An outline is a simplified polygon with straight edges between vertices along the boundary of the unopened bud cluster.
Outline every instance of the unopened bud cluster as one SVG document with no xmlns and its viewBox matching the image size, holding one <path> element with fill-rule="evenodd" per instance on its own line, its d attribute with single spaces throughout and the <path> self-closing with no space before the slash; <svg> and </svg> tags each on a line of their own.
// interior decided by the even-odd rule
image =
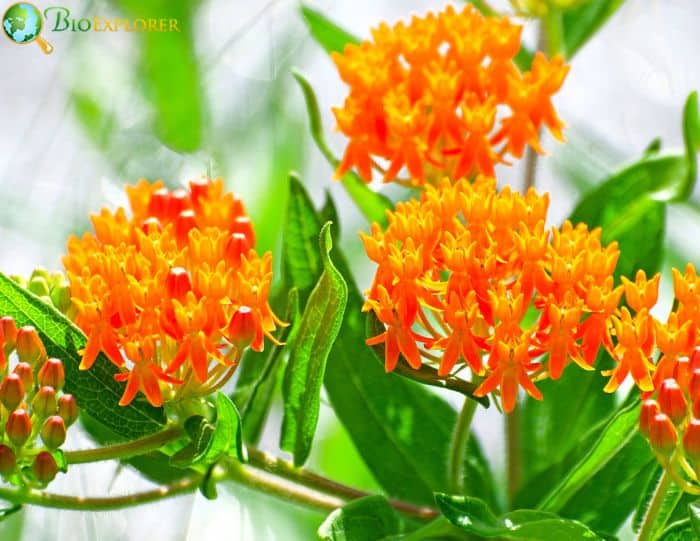
<svg viewBox="0 0 700 541">
<path fill-rule="evenodd" d="M 32 273 L 29 279 L 14 275 L 11 278 L 20 285 L 41 298 L 47 303 L 53 306 L 61 312 L 65 314 L 70 318 L 74 313 L 74 308 L 72 304 L 69 285 L 67 278 L 62 272 L 53 272 L 49 273 L 45 268 L 37 267 Z"/>
<path fill-rule="evenodd" d="M 57 475 L 59 467 L 54 454 L 65 441 L 67 428 L 78 419 L 78 410 L 74 397 L 63 392 L 65 373 L 62 360 L 48 357 L 45 348 L 35 328 L 31 326 L 17 327 L 13 317 L 0 317 L 0 428 L 0 474 L 5 481 L 20 485 L 46 485 Z"/>
</svg>

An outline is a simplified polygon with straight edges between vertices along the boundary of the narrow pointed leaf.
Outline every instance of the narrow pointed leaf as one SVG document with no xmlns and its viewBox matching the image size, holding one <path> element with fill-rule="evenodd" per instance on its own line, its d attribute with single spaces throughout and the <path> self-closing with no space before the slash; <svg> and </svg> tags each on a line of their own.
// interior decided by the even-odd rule
<svg viewBox="0 0 700 541">
<path fill-rule="evenodd" d="M 331 223 L 327 222 L 321 230 L 320 243 L 323 271 L 316 286 L 309 296 L 295 337 L 287 367 L 283 386 L 284 404 L 284 414 L 282 426 L 281 448 L 293 453 L 295 466 L 303 465 L 308 457 L 318 421 L 320 406 L 320 395 L 329 355 L 343 320 L 348 292 L 346 283 L 332 262 L 330 256 L 332 244 L 331 231 Z"/>
<path fill-rule="evenodd" d="M 359 39 L 348 32 L 335 23 L 330 20 L 320 12 L 302 3 L 300 8 L 302 16 L 315 40 L 329 53 L 336 52 L 342 52 L 347 44 L 355 44 L 359 43 Z"/>
<path fill-rule="evenodd" d="M 562 16 L 564 47 L 564 51 L 567 58 L 571 58 L 605 23 L 622 5 L 625 0 L 588 0 L 577 7 L 565 11 Z"/>
</svg>

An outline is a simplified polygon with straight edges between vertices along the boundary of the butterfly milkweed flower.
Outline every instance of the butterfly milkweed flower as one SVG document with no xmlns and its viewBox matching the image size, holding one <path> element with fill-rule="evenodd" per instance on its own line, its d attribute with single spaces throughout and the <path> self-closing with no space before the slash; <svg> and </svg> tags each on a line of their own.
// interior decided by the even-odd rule
<svg viewBox="0 0 700 541">
<path fill-rule="evenodd" d="M 505 412 L 514 409 L 519 385 L 537 400 L 542 396 L 534 382 L 547 376 L 557 380 L 571 361 L 590 371 L 600 348 L 609 343 L 609 322 L 622 294 L 622 286 L 613 287 L 613 274 L 619 254 L 616 242 L 603 247 L 600 229 L 589 230 L 586 225 L 567 222 L 560 228 L 545 227 L 549 198 L 531 189 L 523 196 L 507 187 L 497 192 L 495 180 L 481 176 L 473 182 L 444 180 L 436 186 L 427 186 L 420 198 L 398 203 L 395 211 L 389 211 L 386 231 L 374 223 L 369 235 L 361 234 L 368 257 L 378 265 L 364 308 L 373 311 L 387 330 L 368 340 L 368 345 L 385 344 L 385 369 L 392 372 L 402 354 L 411 367 L 418 369 L 424 362 L 437 364 L 439 376 L 447 376 L 467 366 L 481 382 L 475 393 L 478 397 L 499 390 Z"/>
<path fill-rule="evenodd" d="M 659 460 L 680 487 L 691 493 L 700 494 L 700 349 L 697 344 L 700 333 L 700 280 L 693 265 L 689 263 L 684 272 L 673 269 L 674 302 L 665 322 L 650 313 L 658 301 L 660 274 L 648 279 L 643 271 L 638 272 L 634 281 L 624 279 L 625 295 L 628 308 L 623 308 L 613 317 L 615 344 L 611 352 L 617 364 L 609 373 L 611 379 L 606 390 L 613 390 L 630 376 L 642 392 L 643 402 L 641 407 L 639 425 L 640 431 L 649 441 Z"/>
<path fill-rule="evenodd" d="M 372 39 L 346 46 L 342 54 L 334 53 L 333 58 L 341 78 L 349 87 L 349 93 L 342 107 L 333 108 L 338 128 L 349 140 L 343 158 L 336 171 L 337 177 L 354 168 L 367 183 L 373 179 L 373 168 L 379 169 L 376 158 L 388 164 L 383 173 L 384 181 L 396 180 L 419 185 L 440 180 L 443 176 L 459 178 L 480 173 L 493 176 L 495 164 L 506 163 L 509 157 L 521 158 L 527 145 L 542 153 L 538 133 L 544 125 L 561 142 L 563 125 L 550 99 L 561 87 L 569 69 L 560 55 L 549 60 L 541 53 L 535 54 L 530 71 L 522 72 L 513 61 L 520 48 L 522 27 L 505 18 L 485 17 L 469 4 L 459 11 L 450 6 L 436 14 L 432 13 L 390 26 L 384 23 L 372 31 Z M 407 170 L 409 179 L 398 179 L 402 169 Z"/>
<path fill-rule="evenodd" d="M 205 395 L 222 385 L 232 374 L 246 348 L 262 351 L 265 336 L 270 337 L 279 322 L 269 307 L 268 298 L 271 279 L 271 253 L 260 257 L 256 252 L 253 226 L 238 195 L 224 192 L 222 181 L 205 179 L 191 182 L 188 189 L 167 190 L 160 181 L 152 183 L 142 180 L 127 189 L 131 212 L 119 207 L 114 213 L 106 209 L 91 217 L 94 232 L 69 239 L 64 262 L 76 311 L 75 322 L 89 336 L 79 368 L 89 370 L 101 350 L 120 370 L 115 379 L 126 382 L 120 405 L 130 404 L 140 389 L 152 405 L 159 406 L 165 401 Z"/>
</svg>

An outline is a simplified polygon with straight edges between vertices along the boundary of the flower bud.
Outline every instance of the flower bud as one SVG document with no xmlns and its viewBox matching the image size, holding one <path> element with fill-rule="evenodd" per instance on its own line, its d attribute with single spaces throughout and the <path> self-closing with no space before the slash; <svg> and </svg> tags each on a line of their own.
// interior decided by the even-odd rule
<svg viewBox="0 0 700 541">
<path fill-rule="evenodd" d="M 242 256 L 247 254 L 252 247 L 252 244 L 248 238 L 242 233 L 232 233 L 227 243 L 225 250 L 225 258 L 230 261 L 234 262 L 236 264 L 240 264 L 241 258 Z"/>
<path fill-rule="evenodd" d="M 650 442 L 655 451 L 665 456 L 669 456 L 675 448 L 678 439 L 676 430 L 670 418 L 665 413 L 658 413 L 652 420 L 650 427 Z"/>
<path fill-rule="evenodd" d="M 166 188 L 160 188 L 152 193 L 148 208 L 148 214 L 161 220 L 166 216 L 170 198 L 170 194 Z"/>
<path fill-rule="evenodd" d="M 36 330 L 33 326 L 24 326 L 17 331 L 16 350 L 21 362 L 26 362 L 31 365 L 35 364 L 46 356 L 45 350 L 42 342 Z"/>
<path fill-rule="evenodd" d="M 189 231 L 196 227 L 195 213 L 191 210 L 183 210 L 178 216 L 175 222 L 175 233 L 177 241 L 181 244 L 187 243 Z"/>
<path fill-rule="evenodd" d="M 39 385 L 52 387 L 57 391 L 61 390 L 65 382 L 65 374 L 63 365 L 60 359 L 50 358 L 44 363 L 39 371 L 38 376 Z"/>
<path fill-rule="evenodd" d="M 32 413 L 41 419 L 44 419 L 52 415 L 56 414 L 58 406 L 58 400 L 54 388 L 49 386 L 43 386 L 36 394 L 32 402 Z"/>
<path fill-rule="evenodd" d="M 649 399 L 643 402 L 641 409 L 639 423 L 639 431 L 647 438 L 649 438 L 650 434 L 651 423 L 653 419 L 660 411 L 658 403 L 655 400 Z"/>
<path fill-rule="evenodd" d="M 58 467 L 55 460 L 51 454 L 46 451 L 41 451 L 36 457 L 32 467 L 33 474 L 39 482 L 46 485 L 54 479 L 58 471 Z"/>
<path fill-rule="evenodd" d="M 209 179 L 205 177 L 190 180 L 189 185 L 191 196 L 192 201 L 196 204 L 200 198 L 208 196 L 209 191 L 210 183 Z"/>
<path fill-rule="evenodd" d="M 32 426 L 30 418 L 25 409 L 17 409 L 10 414 L 5 427 L 5 431 L 10 440 L 15 446 L 20 447 L 27 441 L 31 434 Z"/>
<path fill-rule="evenodd" d="M 689 458 L 690 458 L 694 461 L 700 460 L 700 420 L 696 419 L 692 419 L 686 429 L 683 439 L 683 443 L 684 449 Z"/>
<path fill-rule="evenodd" d="M 686 417 L 687 411 L 687 403 L 681 389 L 676 380 L 670 378 L 663 381 L 658 394 L 658 398 L 660 409 L 665 414 L 676 424 L 680 422 Z"/>
<path fill-rule="evenodd" d="M 693 402 L 700 398 L 700 368 L 695 368 L 690 376 L 689 391 L 690 397 Z"/>
<path fill-rule="evenodd" d="M 79 412 L 77 404 L 72 394 L 63 394 L 58 401 L 58 414 L 64 421 L 66 426 L 70 426 L 77 420 Z"/>
<path fill-rule="evenodd" d="M 141 230 L 147 235 L 153 232 L 159 232 L 163 229 L 160 222 L 157 217 L 152 216 L 143 221 L 141 225 Z"/>
<path fill-rule="evenodd" d="M 0 401 L 7 409 L 11 411 L 18 407 L 24 398 L 25 391 L 25 387 L 19 375 L 15 373 L 9 373 L 0 383 Z"/>
<path fill-rule="evenodd" d="M 189 208 L 190 204 L 190 196 L 188 192 L 182 188 L 178 188 L 171 193 L 170 196 L 168 211 L 168 217 L 174 221 L 181 213 Z"/>
<path fill-rule="evenodd" d="M 16 324 L 13 318 L 9 316 L 0 317 L 0 340 L 4 344 L 3 348 L 6 354 L 9 354 L 15 347 L 17 332 Z"/>
<path fill-rule="evenodd" d="M 61 312 L 64 313 L 70 308 L 72 303 L 70 287 L 66 284 L 59 284 L 61 285 L 56 285 L 51 289 L 50 296 L 53 306 Z"/>
<path fill-rule="evenodd" d="M 249 346 L 255 338 L 257 333 L 257 325 L 251 308 L 247 306 L 241 306 L 236 311 L 231 318 L 228 328 L 228 340 L 237 348 L 241 350 Z"/>
<path fill-rule="evenodd" d="M 252 248 L 255 244 L 256 240 L 255 234 L 252 223 L 249 217 L 245 216 L 238 216 L 234 221 L 232 229 L 232 233 L 240 233 L 244 235 Z"/>
<path fill-rule="evenodd" d="M 61 446 L 65 442 L 66 436 L 66 427 L 63 418 L 57 415 L 53 415 L 46 420 L 41 430 L 41 438 L 47 448 L 53 450 Z"/>
<path fill-rule="evenodd" d="M 34 380 L 33 371 L 31 366 L 27 363 L 23 362 L 19 362 L 14 366 L 13 373 L 17 374 L 23 382 L 25 390 L 32 388 Z"/>
<path fill-rule="evenodd" d="M 10 475 L 15 471 L 17 463 L 16 455 L 12 449 L 6 445 L 0 445 L 0 475 L 6 477 Z"/>
<path fill-rule="evenodd" d="M 165 283 L 167 292 L 170 297 L 178 300 L 182 300 L 188 292 L 193 288 L 187 270 L 181 267 L 172 267 L 168 273 Z"/>
<path fill-rule="evenodd" d="M 31 292 L 40 297 L 46 297 L 50 295 L 50 290 L 48 282 L 46 278 L 42 276 L 35 276 L 29 280 L 27 285 L 27 289 Z"/>
</svg>

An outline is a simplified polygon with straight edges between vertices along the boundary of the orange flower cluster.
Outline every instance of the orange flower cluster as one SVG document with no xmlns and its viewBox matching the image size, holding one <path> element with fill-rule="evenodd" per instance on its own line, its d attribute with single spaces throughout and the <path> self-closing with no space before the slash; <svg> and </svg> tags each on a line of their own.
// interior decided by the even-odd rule
<svg viewBox="0 0 700 541">
<path fill-rule="evenodd" d="M 221 385 L 231 376 L 245 348 L 262 351 L 265 334 L 269 337 L 279 322 L 269 307 L 268 296 L 271 279 L 271 255 L 258 256 L 254 249 L 255 239 L 253 227 L 238 195 L 224 192 L 222 181 L 204 179 L 191 182 L 188 189 L 167 190 L 160 181 L 150 184 L 145 179 L 127 188 L 131 211 L 130 217 L 122 207 L 113 213 L 105 209 L 92 217 L 94 232 L 68 241 L 68 252 L 64 259 L 76 312 L 75 322 L 89 336 L 80 367 L 89 370 L 101 349 L 121 371 L 115 378 L 127 382 L 120 405 L 129 404 L 140 389 L 152 405 L 160 406 L 164 401 L 207 394 Z"/>
<path fill-rule="evenodd" d="M 622 287 L 613 288 L 613 273 L 619 254 L 616 242 L 602 247 L 599 228 L 590 232 L 585 225 L 566 222 L 561 228 L 545 228 L 548 200 L 531 189 L 523 196 L 507 187 L 497 193 L 494 179 L 479 176 L 473 184 L 464 179 L 453 184 L 445 180 L 437 186 L 427 186 L 420 199 L 397 204 L 395 212 L 388 212 L 389 224 L 385 232 L 375 222 L 369 235 L 361 234 L 367 254 L 378 266 L 364 309 L 374 311 L 387 330 L 367 342 L 371 345 L 385 343 L 385 370 L 393 371 L 401 353 L 411 367 L 419 369 L 424 361 L 438 363 L 440 377 L 449 375 L 457 364 L 468 365 L 474 375 L 483 379 L 475 394 L 480 397 L 499 389 L 505 412 L 514 409 L 519 385 L 533 397 L 542 398 L 534 382 L 544 377 L 559 378 L 569 361 L 591 370 L 601 345 L 610 345 L 608 323 L 622 296 Z"/>
<path fill-rule="evenodd" d="M 697 346 L 697 339 L 700 334 L 700 280 L 693 265 L 688 263 L 684 274 L 673 268 L 675 302 L 665 323 L 650 315 L 649 310 L 657 303 L 660 274 L 648 281 L 642 271 L 638 273 L 635 282 L 625 281 L 626 300 L 634 315 L 624 307 L 614 319 L 614 326 L 617 343 L 613 352 L 619 364 L 612 372 L 608 390 L 615 389 L 629 372 L 646 399 L 641 406 L 640 431 L 648 438 L 660 461 L 684 490 L 700 495 L 700 350 Z M 658 356 L 656 363 L 651 361 Z"/>
<path fill-rule="evenodd" d="M 334 109 L 338 129 L 350 139 L 337 172 L 338 177 L 354 167 L 367 182 L 372 180 L 373 157 L 388 161 L 383 181 L 395 180 L 405 166 L 413 184 L 437 181 L 444 176 L 459 178 L 480 173 L 493 176 L 495 163 L 506 163 L 506 156 L 521 157 L 527 144 L 541 153 L 538 132 L 544 124 L 558 140 L 563 140 L 561 122 L 550 100 L 561 87 L 569 68 L 558 55 L 549 62 L 541 52 L 535 55 L 530 72 L 520 72 L 513 60 L 520 48 L 522 27 L 504 18 L 485 17 L 468 4 L 459 13 L 450 6 L 440 13 L 412 18 L 409 24 L 381 25 L 372 31 L 373 40 L 346 46 L 344 53 L 332 55 L 340 76 L 351 89 L 344 105 Z"/>
</svg>

